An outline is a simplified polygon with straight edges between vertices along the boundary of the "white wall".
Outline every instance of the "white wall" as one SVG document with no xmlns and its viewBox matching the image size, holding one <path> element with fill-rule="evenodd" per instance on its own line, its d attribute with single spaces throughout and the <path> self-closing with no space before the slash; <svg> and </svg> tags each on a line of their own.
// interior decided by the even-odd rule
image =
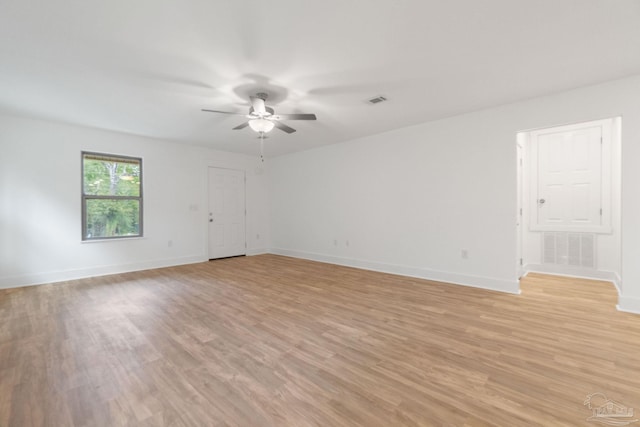
<svg viewBox="0 0 640 427">
<path fill-rule="evenodd" d="M 463 115 L 273 159 L 270 164 L 271 225 L 273 252 L 508 291 L 517 293 L 516 212 L 517 201 L 516 134 L 520 131 L 622 115 L 622 212 L 623 248 L 621 309 L 640 311 L 640 264 L 636 259 L 640 254 L 640 199 L 637 195 L 640 179 L 640 76 Z M 468 259 L 461 259 L 461 249 L 468 249 Z"/>
<path fill-rule="evenodd" d="M 0 115 L 0 287 L 10 287 L 112 273 L 203 261 L 207 259 L 207 166 L 214 166 L 246 170 L 247 177 L 247 240 L 249 253 L 259 253 L 269 247 L 268 203 L 266 177 L 258 158 L 218 151 L 159 140 L 5 115 Z M 144 238 L 81 243 L 80 154 L 83 150 L 143 157 L 144 187 Z"/>
<path fill-rule="evenodd" d="M 465 284 L 469 284 L 517 293 L 515 252 L 515 215 L 515 132 L 508 144 L 492 143 L 491 128 L 486 126 L 490 112 L 430 123 L 275 159 L 270 164 L 273 246 L 274 252 Z M 505 124 L 497 123 L 497 131 L 508 132 Z M 468 259 L 461 259 L 461 249 L 468 249 Z"/>
</svg>

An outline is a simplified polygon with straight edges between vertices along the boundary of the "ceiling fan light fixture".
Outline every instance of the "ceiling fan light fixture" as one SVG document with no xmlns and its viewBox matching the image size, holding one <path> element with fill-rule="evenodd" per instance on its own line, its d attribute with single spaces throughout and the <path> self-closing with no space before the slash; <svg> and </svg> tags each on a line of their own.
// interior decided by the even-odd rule
<svg viewBox="0 0 640 427">
<path fill-rule="evenodd" d="M 269 132 L 274 128 L 274 124 L 272 121 L 260 118 L 259 119 L 255 119 L 249 120 L 249 127 L 256 132 L 261 132 L 265 133 Z"/>
<path fill-rule="evenodd" d="M 276 128 L 283 132 L 290 134 L 296 132 L 295 129 L 281 122 L 281 120 L 317 120 L 316 114 L 305 113 L 285 114 L 276 114 L 273 108 L 264 104 L 267 98 L 267 93 L 257 93 L 256 96 L 251 96 L 251 105 L 249 109 L 249 114 L 246 115 L 241 113 L 208 109 L 201 109 L 206 112 L 228 114 L 242 116 L 246 117 L 248 120 L 232 128 L 232 130 L 240 130 L 249 127 L 255 132 L 258 133 L 260 138 L 265 138 L 265 134 Z"/>
</svg>

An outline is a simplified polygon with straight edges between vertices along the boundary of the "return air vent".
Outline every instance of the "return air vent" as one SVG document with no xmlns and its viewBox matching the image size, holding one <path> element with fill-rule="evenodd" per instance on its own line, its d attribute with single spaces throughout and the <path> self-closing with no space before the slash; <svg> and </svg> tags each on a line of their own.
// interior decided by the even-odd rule
<svg viewBox="0 0 640 427">
<path fill-rule="evenodd" d="M 367 102 L 368 102 L 371 104 L 377 104 L 382 102 L 387 101 L 387 98 L 383 96 L 379 96 L 368 100 Z"/>
<path fill-rule="evenodd" d="M 543 235 L 543 252 L 542 256 L 544 264 L 570 265 L 568 266 L 591 268 L 596 268 L 596 235 L 592 233 L 545 232 Z"/>
</svg>

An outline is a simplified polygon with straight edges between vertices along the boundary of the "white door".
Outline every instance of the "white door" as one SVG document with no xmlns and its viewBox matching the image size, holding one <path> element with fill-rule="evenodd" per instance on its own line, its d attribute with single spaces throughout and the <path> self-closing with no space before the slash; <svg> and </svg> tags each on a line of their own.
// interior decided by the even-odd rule
<svg viewBox="0 0 640 427">
<path fill-rule="evenodd" d="M 603 211 L 604 205 L 603 168 L 604 160 L 609 156 L 603 156 L 603 142 L 605 133 L 603 129 L 602 121 L 535 131 L 531 133 L 532 159 L 534 163 L 532 167 L 531 216 L 531 229 L 539 231 L 603 231 Z"/>
<path fill-rule="evenodd" d="M 246 254 L 245 224 L 245 176 L 244 171 L 210 167 L 208 174 L 209 192 L 208 235 L 209 259 L 221 258 Z"/>
</svg>

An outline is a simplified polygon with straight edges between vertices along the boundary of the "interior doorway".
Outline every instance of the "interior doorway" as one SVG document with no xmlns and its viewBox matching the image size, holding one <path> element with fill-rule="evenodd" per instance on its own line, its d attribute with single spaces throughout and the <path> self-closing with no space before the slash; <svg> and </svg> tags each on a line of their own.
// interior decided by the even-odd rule
<svg viewBox="0 0 640 427">
<path fill-rule="evenodd" d="M 208 167 L 208 259 L 215 259 L 235 256 L 246 255 L 246 233 L 245 224 L 246 220 L 245 197 L 245 172 L 239 170 Z"/>
<path fill-rule="evenodd" d="M 517 269 L 519 277 L 531 272 L 573 276 L 612 281 L 619 288 L 621 281 L 621 249 L 620 190 L 621 174 L 620 139 L 621 117 L 519 132 L 517 136 L 518 185 L 517 240 Z"/>
</svg>

